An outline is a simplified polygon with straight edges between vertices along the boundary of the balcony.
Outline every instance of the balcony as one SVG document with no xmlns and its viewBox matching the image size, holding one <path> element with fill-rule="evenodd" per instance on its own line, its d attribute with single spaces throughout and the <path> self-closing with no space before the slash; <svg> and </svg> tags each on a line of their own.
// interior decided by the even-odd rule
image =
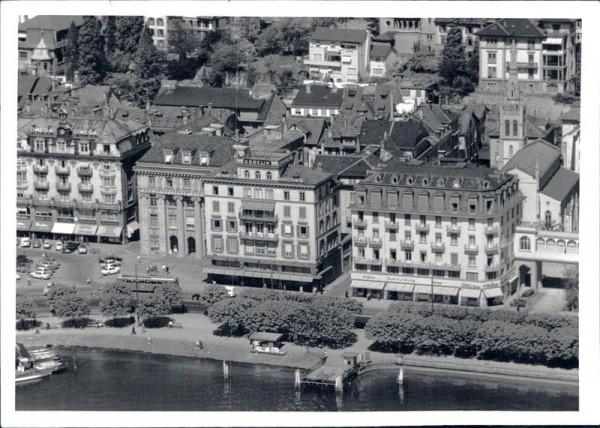
<svg viewBox="0 0 600 428">
<path fill-rule="evenodd" d="M 445 250 L 445 244 L 441 242 L 437 243 L 431 243 L 431 248 L 432 252 L 437 253 L 443 253 Z"/>
<path fill-rule="evenodd" d="M 380 238 L 374 238 L 374 237 L 369 239 L 369 246 L 372 248 L 381 248 L 382 246 L 382 239 Z"/>
<path fill-rule="evenodd" d="M 366 247 L 368 242 L 367 238 L 364 236 L 356 236 L 353 238 L 353 242 L 355 246 L 362 247 Z"/>
<path fill-rule="evenodd" d="M 239 234 L 239 235 L 241 239 L 249 239 L 253 240 L 262 241 L 277 242 L 279 239 L 279 235 L 275 233 L 263 233 L 255 232 L 249 233 L 242 231 Z"/>
<path fill-rule="evenodd" d="M 253 221 L 274 223 L 278 221 L 278 216 L 272 213 L 268 212 L 260 212 L 255 211 L 241 210 L 239 214 L 240 220 L 247 221 Z"/>
<path fill-rule="evenodd" d="M 387 266 L 392 266 L 399 267 L 401 263 L 400 260 L 396 259 L 391 259 L 391 258 L 387 260 L 386 263 Z"/>
<path fill-rule="evenodd" d="M 465 245 L 465 247 L 464 249 L 466 254 L 475 255 L 477 255 L 479 251 L 478 245 Z"/>
<path fill-rule="evenodd" d="M 35 190 L 48 190 L 49 188 L 49 183 L 47 182 L 42 182 L 36 181 L 35 183 L 34 181 L 34 186 Z"/>
<path fill-rule="evenodd" d="M 492 265 L 486 265 L 484 268 L 485 272 L 495 272 L 499 270 L 500 270 L 500 265 L 496 264 Z"/>
<path fill-rule="evenodd" d="M 117 192 L 117 187 L 115 186 L 101 186 L 100 189 L 101 193 L 106 194 L 116 194 Z"/>
<path fill-rule="evenodd" d="M 28 187 L 28 182 L 18 182 L 17 185 L 17 189 L 22 190 L 26 190 Z"/>
<path fill-rule="evenodd" d="M 398 263 L 399 267 L 405 268 L 424 269 L 430 269 L 431 267 L 431 263 L 427 262 L 413 261 L 409 261 L 405 260 L 403 261 L 399 261 Z"/>
<path fill-rule="evenodd" d="M 55 166 L 55 174 L 60 175 L 70 175 L 71 170 L 69 166 L 64 166 L 59 165 Z"/>
<path fill-rule="evenodd" d="M 429 226 L 428 224 L 418 223 L 415 225 L 415 229 L 417 233 L 423 232 L 428 233 L 429 233 Z"/>
<path fill-rule="evenodd" d="M 112 177 L 116 176 L 116 170 L 112 169 L 108 170 L 104 169 L 100 169 L 99 172 L 100 176 L 105 177 Z"/>
<path fill-rule="evenodd" d="M 534 62 L 517 62 L 517 68 L 522 69 L 532 69 L 536 70 L 538 68 L 538 64 Z"/>
<path fill-rule="evenodd" d="M 90 167 L 79 167 L 77 171 L 80 176 L 91 176 L 92 174 L 92 168 Z"/>
<path fill-rule="evenodd" d="M 93 184 L 89 183 L 78 183 L 78 191 L 81 193 L 88 192 L 93 192 Z"/>
<path fill-rule="evenodd" d="M 48 173 L 48 167 L 49 166 L 45 165 L 34 164 L 33 168 L 34 172 L 39 173 Z"/>
<path fill-rule="evenodd" d="M 448 271 L 454 271 L 454 272 L 462 270 L 461 269 L 461 265 L 459 264 L 444 264 L 440 267 L 445 270 Z"/>
<path fill-rule="evenodd" d="M 354 219 L 353 224 L 355 228 L 365 228 L 367 227 L 367 223 L 365 219 Z"/>
<path fill-rule="evenodd" d="M 71 190 L 71 184 L 67 182 L 57 182 L 55 183 L 57 191 L 68 192 L 72 191 Z"/>
<path fill-rule="evenodd" d="M 310 59 L 305 58 L 303 63 L 307 66 L 322 67 L 341 68 L 341 59 L 336 61 L 334 61 Z"/>
<path fill-rule="evenodd" d="M 399 243 L 401 244 L 401 249 L 407 251 L 412 251 L 414 248 L 414 241 L 412 240 L 403 240 Z"/>
<path fill-rule="evenodd" d="M 390 230 L 397 231 L 399 226 L 397 222 L 385 222 L 386 230 Z"/>
<path fill-rule="evenodd" d="M 488 255 L 498 254 L 499 252 L 498 244 L 494 244 L 496 243 L 492 244 L 486 244 L 485 249 L 485 253 Z"/>
<path fill-rule="evenodd" d="M 488 235 L 494 236 L 498 236 L 498 231 L 499 233 L 498 226 L 487 226 L 485 229 L 485 234 Z"/>
<path fill-rule="evenodd" d="M 460 235 L 461 231 L 461 227 L 458 225 L 450 225 L 446 227 L 447 233 L 448 234 L 455 234 Z"/>
</svg>

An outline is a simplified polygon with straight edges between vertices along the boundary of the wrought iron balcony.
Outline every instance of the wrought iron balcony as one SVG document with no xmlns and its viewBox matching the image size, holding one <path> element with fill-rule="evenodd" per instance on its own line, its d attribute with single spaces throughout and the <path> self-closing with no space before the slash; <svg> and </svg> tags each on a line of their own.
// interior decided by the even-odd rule
<svg viewBox="0 0 600 428">
<path fill-rule="evenodd" d="M 71 183 L 67 182 L 61 182 L 59 181 L 55 183 L 57 191 L 68 192 L 72 191 L 71 190 Z"/>
<path fill-rule="evenodd" d="M 34 172 L 39 173 L 47 173 L 48 171 L 48 165 L 44 165 L 34 164 L 33 168 Z"/>
<path fill-rule="evenodd" d="M 422 232 L 429 233 L 429 225 L 425 223 L 426 224 L 421 223 L 417 223 L 415 226 L 415 228 L 418 233 Z"/>
<path fill-rule="evenodd" d="M 78 189 L 80 193 L 87 192 L 93 192 L 93 184 L 89 183 L 78 183 Z"/>
<path fill-rule="evenodd" d="M 362 247 L 366 247 L 368 243 L 368 239 L 364 236 L 356 236 L 353 238 L 353 242 L 355 246 Z"/>
<path fill-rule="evenodd" d="M 447 234 L 455 234 L 460 235 L 461 231 L 461 226 L 457 225 L 448 225 L 446 229 L 447 230 Z"/>
<path fill-rule="evenodd" d="M 249 221 L 269 222 L 273 223 L 278 221 L 278 216 L 274 214 L 267 211 L 259 213 L 258 215 L 256 211 L 242 210 L 239 213 L 240 220 Z"/>
<path fill-rule="evenodd" d="M 276 233 L 265 233 L 253 232 L 249 233 L 244 231 L 239 231 L 239 235 L 241 239 L 248 239 L 260 241 L 264 241 L 275 242 L 279 240 L 279 235 Z"/>
<path fill-rule="evenodd" d="M 431 244 L 431 248 L 432 252 L 437 253 L 443 253 L 445 250 L 445 243 L 441 242 L 437 243 L 433 242 Z"/>
<path fill-rule="evenodd" d="M 80 166 L 78 169 L 78 174 L 81 176 L 91 176 L 93 171 L 91 167 L 86 167 Z"/>
<path fill-rule="evenodd" d="M 372 248 L 381 248 L 382 246 L 382 239 L 380 238 L 370 238 L 369 241 L 369 246 Z"/>
<path fill-rule="evenodd" d="M 403 240 L 399 243 L 401 244 L 401 249 L 403 250 L 412 251 L 414 248 L 414 241 L 412 240 Z"/>
<path fill-rule="evenodd" d="M 43 182 L 35 181 L 34 184 L 34 188 L 37 190 L 48 190 L 49 188 L 49 183 L 47 182 Z"/>
<path fill-rule="evenodd" d="M 360 219 L 356 218 L 353 222 L 355 228 L 365 228 L 367 227 L 367 223 L 365 219 Z"/>
<path fill-rule="evenodd" d="M 71 171 L 70 166 L 64 166 L 59 165 L 55 166 L 55 174 L 66 175 L 70 175 Z"/>
<path fill-rule="evenodd" d="M 467 244 L 464 249 L 466 254 L 475 255 L 479 253 L 479 249 L 478 245 L 471 245 Z"/>
<path fill-rule="evenodd" d="M 498 254 L 499 250 L 497 242 L 493 244 L 486 244 L 486 245 L 484 249 L 486 254 L 490 255 L 497 254 Z"/>
<path fill-rule="evenodd" d="M 498 226 L 486 226 L 485 230 L 485 234 L 487 235 L 498 236 L 498 231 L 499 233 Z"/>
<path fill-rule="evenodd" d="M 398 230 L 399 225 L 398 224 L 397 222 L 388 222 L 390 221 L 386 222 L 386 229 L 389 230 L 394 230 L 394 231 Z"/>
</svg>

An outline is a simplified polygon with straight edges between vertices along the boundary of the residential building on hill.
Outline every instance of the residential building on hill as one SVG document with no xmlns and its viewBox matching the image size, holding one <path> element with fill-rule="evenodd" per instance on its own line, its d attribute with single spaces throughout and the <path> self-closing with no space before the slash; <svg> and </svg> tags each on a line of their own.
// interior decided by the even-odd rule
<svg viewBox="0 0 600 428">
<path fill-rule="evenodd" d="M 377 39 L 394 37 L 394 48 L 398 54 L 399 58 L 406 60 L 417 51 L 435 51 L 435 36 L 436 32 L 435 23 L 433 18 L 379 18 L 379 30 L 380 34 Z"/>
<path fill-rule="evenodd" d="M 461 31 L 463 45 L 467 58 L 471 58 L 476 48 L 478 38 L 476 35 L 477 32 L 488 24 L 492 23 L 492 20 L 480 18 L 435 18 L 435 29 L 436 29 L 434 49 L 437 53 L 441 53 L 445 45 L 449 30 L 453 25 L 458 27 Z"/>
<path fill-rule="evenodd" d="M 150 148 L 151 132 L 147 126 L 132 121 L 115 118 L 110 108 L 106 106 L 103 117 L 94 119 L 70 118 L 64 110 L 60 111 L 58 117 L 22 117 L 18 119 L 17 156 L 17 185 L 18 231 L 22 235 L 44 238 L 106 242 L 124 242 L 135 237 L 137 229 L 137 197 L 133 171 L 134 164 Z"/>
<path fill-rule="evenodd" d="M 330 88 L 324 85 L 309 84 L 300 89 L 293 100 L 290 109 L 290 113 L 292 117 L 315 117 L 324 118 L 329 120 L 340 113 L 340 109 L 344 98 L 344 91 L 334 87 Z"/>
<path fill-rule="evenodd" d="M 18 44 L 19 55 L 18 64 L 19 74 L 24 75 L 40 76 L 44 75 L 53 76 L 64 76 L 66 71 L 65 53 L 68 31 L 72 22 L 79 27 L 83 24 L 83 16 L 59 15 L 38 15 L 24 22 L 19 25 Z"/>
<path fill-rule="evenodd" d="M 352 291 L 354 296 L 441 303 L 483 307 L 501 304 L 504 297 L 516 289 L 518 278 L 514 264 L 513 239 L 516 227 L 522 216 L 522 197 L 518 191 L 518 178 L 491 169 L 466 166 L 416 166 L 392 162 L 380 171 L 375 172 L 355 186 L 354 202 L 351 207 L 353 226 L 353 248 Z"/>
<path fill-rule="evenodd" d="M 145 22 L 152 37 L 153 44 L 160 50 L 164 51 L 168 51 L 169 47 L 168 40 L 169 35 L 168 34 L 169 27 L 168 23 L 169 17 L 165 16 L 144 16 Z"/>
<path fill-rule="evenodd" d="M 340 236 L 340 211 L 338 187 L 332 174 L 293 164 L 292 155 L 280 152 L 254 153 L 246 147 L 239 150 L 235 160 L 204 178 L 204 195 L 206 203 L 205 226 L 207 237 L 207 255 L 211 261 L 211 266 L 205 269 L 209 280 L 222 284 L 242 285 L 293 290 L 305 290 L 320 289 L 337 277 L 341 271 Z"/>
<path fill-rule="evenodd" d="M 142 254 L 162 255 L 175 254 L 179 256 L 193 255 L 197 258 L 204 258 L 206 254 L 206 232 L 204 228 L 205 204 L 203 193 L 203 178 L 234 159 L 234 141 L 224 136 L 201 134 L 185 134 L 170 132 L 159 137 L 150 150 L 139 160 L 134 168 L 137 180 L 141 247 Z"/>
<path fill-rule="evenodd" d="M 394 66 L 397 58 L 397 54 L 394 48 L 388 44 L 373 44 L 371 48 L 369 59 L 370 59 L 369 70 L 370 68 L 370 77 L 384 78 L 394 71 Z"/>
<path fill-rule="evenodd" d="M 369 61 L 371 49 L 371 40 L 369 30 L 356 30 L 336 28 L 317 28 L 310 37 L 308 58 L 304 58 L 304 64 L 309 67 L 309 73 L 312 78 L 336 84 L 359 82 L 369 77 Z"/>
</svg>

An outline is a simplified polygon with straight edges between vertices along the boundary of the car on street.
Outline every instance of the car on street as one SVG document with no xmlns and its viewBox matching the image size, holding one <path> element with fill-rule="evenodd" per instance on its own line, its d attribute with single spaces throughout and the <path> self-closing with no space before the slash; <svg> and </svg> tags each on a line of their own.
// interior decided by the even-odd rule
<svg viewBox="0 0 600 428">
<path fill-rule="evenodd" d="M 51 278 L 51 275 L 47 272 L 37 270 L 39 271 L 30 272 L 29 276 L 36 279 L 42 279 L 46 280 Z"/>
<path fill-rule="evenodd" d="M 57 241 L 55 245 L 55 250 L 58 251 L 62 251 L 63 249 L 63 243 L 61 241 Z"/>
<path fill-rule="evenodd" d="M 80 244 L 78 247 L 78 253 L 81 254 L 87 254 L 88 252 L 87 246 L 84 244 Z"/>
<path fill-rule="evenodd" d="M 122 260 L 122 258 L 120 257 L 109 255 L 105 257 L 100 259 L 99 261 L 101 264 L 106 263 L 113 262 L 119 265 L 121 264 Z"/>
<path fill-rule="evenodd" d="M 34 248 L 41 248 L 41 244 L 40 240 L 35 239 L 34 241 L 33 239 L 32 246 Z"/>
<path fill-rule="evenodd" d="M 25 254 L 18 254 L 17 257 L 17 265 L 26 264 L 32 263 L 32 259 L 28 258 Z"/>
<path fill-rule="evenodd" d="M 27 237 L 25 237 L 21 239 L 21 243 L 20 244 L 22 248 L 26 248 L 31 246 L 31 239 Z"/>
<path fill-rule="evenodd" d="M 62 252 L 65 253 L 71 253 L 78 249 L 78 244 L 75 242 L 66 242 L 63 246 Z"/>
<path fill-rule="evenodd" d="M 43 244 L 43 248 L 46 249 L 51 249 L 52 247 L 52 245 L 50 241 L 46 240 L 44 240 Z"/>
<path fill-rule="evenodd" d="M 57 262 L 49 260 L 45 259 L 47 260 L 42 260 L 38 265 L 39 267 L 43 267 L 53 271 L 59 268 L 60 264 Z"/>
<path fill-rule="evenodd" d="M 107 266 L 102 269 L 101 272 L 103 276 L 117 274 L 120 272 L 120 267 L 118 266 Z"/>
</svg>

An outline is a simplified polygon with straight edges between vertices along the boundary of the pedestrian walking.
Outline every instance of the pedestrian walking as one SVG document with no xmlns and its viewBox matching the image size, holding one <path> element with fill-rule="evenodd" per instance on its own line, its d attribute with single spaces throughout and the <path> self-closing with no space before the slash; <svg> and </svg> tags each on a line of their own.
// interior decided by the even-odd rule
<svg viewBox="0 0 600 428">
<path fill-rule="evenodd" d="M 349 294 L 348 291 L 345 291 L 345 298 L 349 298 Z"/>
<path fill-rule="evenodd" d="M 27 280 L 27 285 L 30 286 L 31 286 L 31 280 L 29 277 Z"/>
<path fill-rule="evenodd" d="M 136 333 L 135 326 L 132 326 L 131 335 L 136 335 Z"/>
<path fill-rule="evenodd" d="M 36 329 L 35 334 L 37 335 L 41 334 L 40 333 L 39 329 Z"/>
<path fill-rule="evenodd" d="M 166 273 L 169 274 L 169 268 L 170 267 L 166 266 Z"/>
<path fill-rule="evenodd" d="M 86 279 L 86 284 L 89 285 L 91 281 L 90 282 L 90 278 L 88 275 Z"/>
</svg>

